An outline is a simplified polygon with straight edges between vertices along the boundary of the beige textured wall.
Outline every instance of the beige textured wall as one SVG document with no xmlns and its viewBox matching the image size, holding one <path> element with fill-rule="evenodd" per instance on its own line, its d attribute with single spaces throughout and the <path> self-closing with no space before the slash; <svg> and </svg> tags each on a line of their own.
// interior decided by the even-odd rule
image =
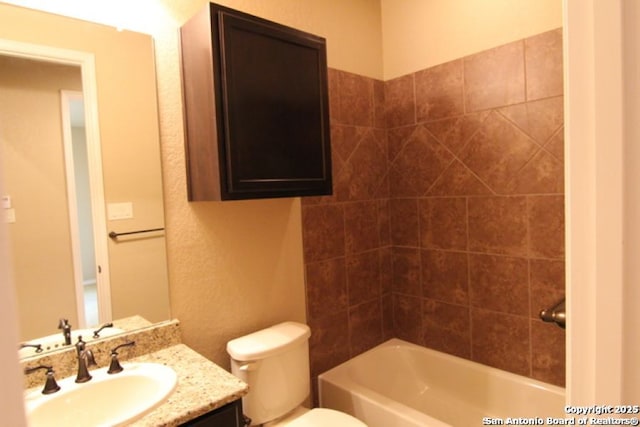
<svg viewBox="0 0 640 427">
<path fill-rule="evenodd" d="M 513 41 L 521 39 L 562 26 L 562 0 L 386 0 L 380 0 L 382 17 L 384 80 L 388 80 L 413 72 L 443 63 Z"/>
<path fill-rule="evenodd" d="M 8 226 L 18 301 L 20 305 L 21 340 L 52 334 L 60 316 L 68 316 L 72 325 L 77 325 L 75 295 L 66 188 L 66 181 L 61 124 L 60 89 L 79 90 L 81 86 L 80 68 L 5 57 L 0 57 L 0 123 L 4 123 L 0 141 L 3 151 L 1 159 L 6 194 L 10 195 L 17 220 Z"/>
</svg>

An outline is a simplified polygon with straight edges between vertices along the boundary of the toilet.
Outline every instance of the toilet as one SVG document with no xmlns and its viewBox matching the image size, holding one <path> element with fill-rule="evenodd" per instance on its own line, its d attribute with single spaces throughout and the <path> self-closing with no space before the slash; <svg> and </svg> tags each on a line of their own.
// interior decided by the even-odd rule
<svg viewBox="0 0 640 427">
<path fill-rule="evenodd" d="M 231 359 L 232 373 L 249 385 L 249 392 L 243 399 L 243 411 L 252 421 L 251 426 L 263 425 L 270 427 L 280 426 L 295 427 L 367 427 L 364 423 L 352 416 L 338 411 L 322 408 L 308 409 L 301 406 L 310 393 L 309 349 L 308 342 L 311 332 L 307 325 L 294 322 L 284 322 L 273 326 L 227 342 L 227 351 Z"/>
</svg>

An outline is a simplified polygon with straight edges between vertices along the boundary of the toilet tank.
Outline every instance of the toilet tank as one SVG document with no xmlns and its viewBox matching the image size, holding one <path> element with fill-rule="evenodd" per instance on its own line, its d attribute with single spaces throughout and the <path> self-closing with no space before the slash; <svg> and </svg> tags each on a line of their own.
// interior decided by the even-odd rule
<svg viewBox="0 0 640 427">
<path fill-rule="evenodd" d="M 307 325 L 294 322 L 285 322 L 227 342 L 227 351 L 231 357 L 231 372 L 249 385 L 249 392 L 243 399 L 243 411 L 252 420 L 252 425 L 257 425 L 279 418 L 302 404 L 310 393 L 310 379 L 308 341 L 311 332 Z"/>
</svg>

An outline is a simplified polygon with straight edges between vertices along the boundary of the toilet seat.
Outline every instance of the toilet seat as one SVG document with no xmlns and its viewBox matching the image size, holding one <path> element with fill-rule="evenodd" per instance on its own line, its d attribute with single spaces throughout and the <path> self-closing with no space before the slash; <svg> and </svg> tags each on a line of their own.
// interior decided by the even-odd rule
<svg viewBox="0 0 640 427">
<path fill-rule="evenodd" d="M 368 427 L 363 422 L 352 416 L 345 413 L 330 409 L 322 408 L 316 408 L 305 412 L 301 415 L 284 419 L 277 423 L 269 424 L 270 427 L 325 427 L 329 426 L 334 427 Z"/>
</svg>

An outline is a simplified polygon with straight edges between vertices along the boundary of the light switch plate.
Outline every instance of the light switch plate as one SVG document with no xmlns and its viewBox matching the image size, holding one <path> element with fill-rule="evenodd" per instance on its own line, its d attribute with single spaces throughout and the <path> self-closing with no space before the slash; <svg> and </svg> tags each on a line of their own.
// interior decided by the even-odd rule
<svg viewBox="0 0 640 427">
<path fill-rule="evenodd" d="M 16 221 L 15 209 L 11 208 L 5 208 L 4 212 L 5 220 L 6 223 L 15 223 Z"/>
<path fill-rule="evenodd" d="M 2 208 L 5 209 L 12 209 L 11 196 L 7 195 L 3 195 L 1 199 L 2 203 Z"/>
<path fill-rule="evenodd" d="M 122 203 L 107 203 L 107 214 L 109 220 L 119 220 L 133 218 L 133 208 L 131 202 L 126 202 Z"/>
</svg>

